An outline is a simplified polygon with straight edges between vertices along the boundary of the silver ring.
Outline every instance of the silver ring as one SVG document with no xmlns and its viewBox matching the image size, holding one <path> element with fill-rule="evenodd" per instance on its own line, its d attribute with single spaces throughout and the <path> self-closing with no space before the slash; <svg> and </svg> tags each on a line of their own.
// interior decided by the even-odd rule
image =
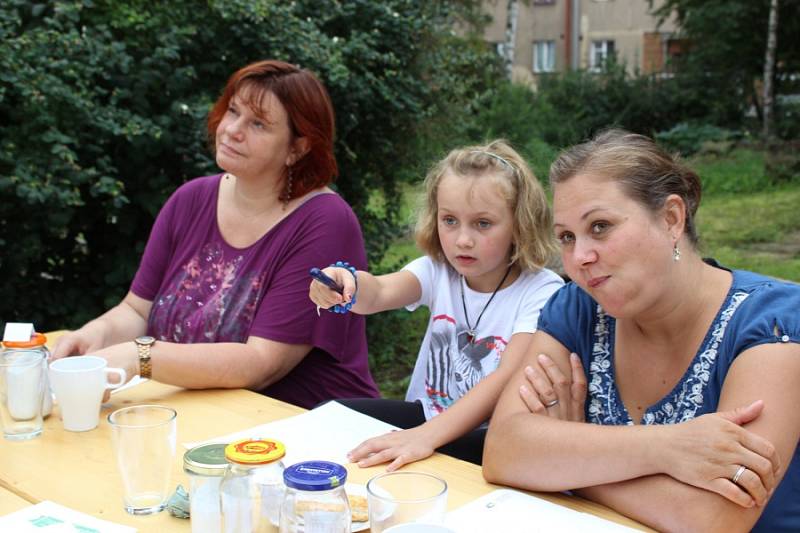
<svg viewBox="0 0 800 533">
<path fill-rule="evenodd" d="M 733 483 L 738 485 L 738 481 L 743 473 L 748 469 L 744 465 L 740 465 L 736 472 L 731 479 Z"/>
<path fill-rule="evenodd" d="M 545 404 L 546 409 L 547 408 L 550 408 L 556 406 L 559 402 L 558 398 L 554 400 Z"/>
</svg>

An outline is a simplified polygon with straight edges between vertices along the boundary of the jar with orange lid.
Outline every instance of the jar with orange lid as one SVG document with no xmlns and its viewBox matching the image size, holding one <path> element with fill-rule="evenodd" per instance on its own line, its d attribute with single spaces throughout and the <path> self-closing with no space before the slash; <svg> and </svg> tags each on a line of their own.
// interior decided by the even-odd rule
<svg viewBox="0 0 800 533">
<path fill-rule="evenodd" d="M 284 464 L 280 459 L 285 455 L 285 446 L 280 441 L 269 439 L 246 439 L 230 443 L 225 449 L 225 457 L 229 464 L 220 487 L 220 499 L 223 533 L 244 533 L 268 531 L 278 525 L 280 509 L 284 492 L 283 476 Z"/>
<path fill-rule="evenodd" d="M 42 416 L 46 417 L 51 414 L 53 402 L 53 397 L 49 381 L 48 368 L 50 360 L 50 353 L 46 346 L 47 339 L 45 334 L 34 332 L 29 341 L 2 341 L 4 353 L 27 351 L 31 351 L 39 353 L 43 358 L 44 370 L 44 390 L 42 408 Z"/>
</svg>

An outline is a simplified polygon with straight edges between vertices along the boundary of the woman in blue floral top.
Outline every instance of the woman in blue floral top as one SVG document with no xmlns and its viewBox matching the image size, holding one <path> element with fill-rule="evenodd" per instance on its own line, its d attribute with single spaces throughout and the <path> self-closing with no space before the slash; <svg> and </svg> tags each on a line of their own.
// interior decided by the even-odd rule
<svg viewBox="0 0 800 533">
<path fill-rule="evenodd" d="M 728 270 L 699 256 L 694 221 L 701 194 L 699 177 L 644 136 L 613 129 L 563 153 L 551 168 L 556 235 L 561 244 L 564 268 L 573 281 L 555 294 L 542 311 L 538 329 L 518 376 L 509 383 L 497 406 L 489 428 L 483 462 L 484 476 L 492 482 L 545 491 L 571 490 L 662 531 L 800 531 L 800 336 L 800 286 L 748 272 Z"/>
</svg>

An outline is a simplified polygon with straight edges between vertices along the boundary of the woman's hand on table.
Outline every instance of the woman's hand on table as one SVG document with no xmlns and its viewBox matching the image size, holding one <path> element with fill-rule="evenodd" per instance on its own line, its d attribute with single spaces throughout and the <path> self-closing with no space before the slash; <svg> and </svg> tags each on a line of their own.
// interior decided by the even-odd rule
<svg viewBox="0 0 800 533">
<path fill-rule="evenodd" d="M 537 358 L 538 364 L 524 367 L 523 372 L 528 384 L 521 385 L 519 393 L 521 398 L 530 412 L 568 421 L 585 422 L 584 408 L 587 391 L 587 383 L 584 371 L 579 357 L 572 352 L 570 358 L 571 376 L 566 376 L 550 357 L 541 353 Z"/>
<path fill-rule="evenodd" d="M 129 341 L 110 346 L 94 352 L 88 355 L 98 356 L 106 359 L 109 368 L 119 368 L 124 369 L 129 380 L 140 373 L 138 349 L 135 342 Z"/>
<path fill-rule="evenodd" d="M 409 429 L 394 431 L 365 441 L 358 446 L 348 454 L 348 459 L 358 464 L 359 467 L 368 467 L 391 461 L 386 470 L 393 471 L 406 464 L 427 458 L 432 455 L 435 450 L 429 443 L 432 439 L 426 434 L 425 425 Z"/>
<path fill-rule="evenodd" d="M 731 411 L 707 414 L 683 423 L 661 426 L 669 437 L 659 440 L 663 442 L 658 453 L 666 466 L 665 473 L 685 483 L 714 492 L 743 507 L 765 504 L 777 484 L 777 475 L 781 467 L 780 459 L 772 443 L 760 436 L 741 427 L 759 416 L 763 409 L 763 402 L 758 401 Z M 736 484 L 732 480 L 742 465 L 746 468 L 739 476 Z"/>
<path fill-rule="evenodd" d="M 85 355 L 100 349 L 105 343 L 105 336 L 101 327 L 97 326 L 85 327 L 78 330 L 68 332 L 62 335 L 56 340 L 52 353 L 53 359 L 58 359 L 64 357 L 75 355 Z"/>
</svg>

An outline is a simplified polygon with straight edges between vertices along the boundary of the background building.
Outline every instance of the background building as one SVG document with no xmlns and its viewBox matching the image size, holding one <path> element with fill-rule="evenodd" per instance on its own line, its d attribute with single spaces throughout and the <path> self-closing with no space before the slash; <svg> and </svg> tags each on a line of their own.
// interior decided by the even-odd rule
<svg viewBox="0 0 800 533">
<path fill-rule="evenodd" d="M 521 0 L 493 0 L 484 0 L 484 9 L 494 19 L 485 29 L 485 39 L 496 45 L 501 54 L 513 43 L 512 78 L 516 81 L 535 82 L 537 76 L 551 72 L 560 72 L 570 69 L 598 69 L 606 59 L 613 56 L 627 67 L 630 72 L 653 73 L 666 71 L 669 57 L 680 53 L 682 43 L 673 37 L 675 26 L 671 20 L 667 20 L 659 28 L 657 17 L 653 17 L 648 0 Z M 658 7 L 661 0 L 656 0 L 654 7 Z M 516 24 L 512 23 L 516 13 Z"/>
</svg>

